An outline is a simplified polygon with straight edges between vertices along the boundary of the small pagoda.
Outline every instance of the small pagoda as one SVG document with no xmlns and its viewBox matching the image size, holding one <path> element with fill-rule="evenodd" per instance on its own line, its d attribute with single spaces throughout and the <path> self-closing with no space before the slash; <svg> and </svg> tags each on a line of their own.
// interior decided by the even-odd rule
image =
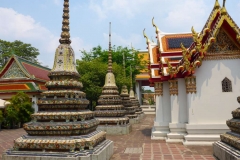
<svg viewBox="0 0 240 160">
<path fill-rule="evenodd" d="M 135 107 L 132 106 L 132 102 L 129 97 L 128 90 L 127 86 L 124 84 L 121 89 L 121 94 L 120 94 L 122 101 L 123 104 L 126 110 L 126 115 L 129 119 L 130 124 L 134 124 L 139 122 L 137 117 L 138 117 L 136 113 L 135 115 Z M 125 63 L 125 57 L 123 52 L 123 72 L 124 78 L 126 78 Z"/>
<path fill-rule="evenodd" d="M 230 131 L 225 133 L 221 135 L 220 136 L 221 141 L 219 141 L 213 144 L 213 154 L 217 159 L 222 160 L 239 160 L 240 158 L 240 117 L 240 107 L 233 111 L 232 112 L 232 119 L 226 121 L 227 126 L 229 127 Z M 237 99 L 238 103 L 240 103 L 240 95 Z"/>
<path fill-rule="evenodd" d="M 127 134 L 131 132 L 131 126 L 129 123 L 129 118 L 125 116 L 126 112 L 125 108 L 122 104 L 122 100 L 120 96 L 119 97 L 118 87 L 116 86 L 115 77 L 112 70 L 112 62 L 111 41 L 111 24 L 110 22 L 109 43 L 108 66 L 108 68 L 107 73 L 105 79 L 105 84 L 103 87 L 102 93 L 98 100 L 98 104 L 95 109 L 95 113 L 96 119 L 100 120 L 100 124 L 97 129 L 105 131 L 109 134 L 117 135 L 122 134 Z"/>
<path fill-rule="evenodd" d="M 39 111 L 31 115 L 32 121 L 28 123 L 24 124 L 24 129 L 28 134 L 14 140 L 14 144 L 13 148 L 4 153 L 3 158 L 6 160 L 22 158 L 34 159 L 38 158 L 49 159 L 55 158 L 62 159 L 72 159 L 85 160 L 95 158 L 100 156 L 109 159 L 113 153 L 113 142 L 106 139 L 106 132 L 95 130 L 100 122 L 94 118 L 94 112 L 87 109 L 89 102 L 86 98 L 86 94 L 80 90 L 83 86 L 79 80 L 80 76 L 76 69 L 74 52 L 70 44 L 71 43 L 69 29 L 69 0 L 64 0 L 63 19 L 62 34 L 61 32 L 60 44 L 56 50 L 53 68 L 47 76 L 51 79 L 46 84 L 48 91 L 42 92 L 40 101 L 38 100 Z"/>
<path fill-rule="evenodd" d="M 144 114 L 141 108 L 140 109 L 140 104 L 138 100 L 136 95 L 134 94 L 132 82 L 132 70 L 131 73 L 131 78 L 130 76 L 131 80 L 131 85 L 130 90 L 129 97 L 132 103 L 132 107 L 136 108 L 135 109 L 135 114 L 136 114 L 138 119 L 141 120 L 144 116 Z"/>
</svg>

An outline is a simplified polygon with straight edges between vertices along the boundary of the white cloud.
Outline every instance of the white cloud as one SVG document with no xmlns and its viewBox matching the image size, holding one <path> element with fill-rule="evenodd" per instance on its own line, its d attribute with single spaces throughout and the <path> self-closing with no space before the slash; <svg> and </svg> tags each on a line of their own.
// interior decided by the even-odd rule
<svg viewBox="0 0 240 160">
<path fill-rule="evenodd" d="M 4 40 L 10 41 L 19 40 L 23 41 L 25 43 L 29 43 L 34 47 L 39 49 L 40 54 L 38 58 L 40 62 L 44 65 L 49 65 L 47 66 L 52 67 L 55 50 L 59 44 L 59 39 L 60 37 L 53 34 L 46 28 L 42 26 L 41 25 L 41 24 L 36 22 L 32 17 L 28 16 L 18 13 L 12 9 L 10 8 L 2 8 L 0 6 L 0 38 Z M 72 46 L 76 54 L 80 54 L 79 50 L 83 48 L 88 49 L 91 47 L 89 45 L 85 45 L 84 41 L 78 37 L 73 37 L 72 40 Z"/>
<path fill-rule="evenodd" d="M 131 43 L 134 47 L 135 46 L 140 44 L 142 40 L 142 36 L 141 36 L 137 34 L 132 34 L 128 37 L 121 37 L 123 36 L 119 35 L 118 34 L 113 32 L 112 35 L 112 44 L 117 46 L 130 47 L 131 47 Z M 109 35 L 106 33 L 103 34 L 104 38 L 105 44 L 108 44 L 109 39 Z"/>
<path fill-rule="evenodd" d="M 204 18 L 206 18 L 206 14 L 211 14 L 206 11 L 207 10 L 207 6 L 205 4 L 202 0 L 183 0 L 185 1 L 181 1 L 181 3 L 176 3 L 176 4 L 172 6 L 172 10 L 169 13 L 168 11 L 168 15 L 165 20 L 166 20 L 166 24 L 168 25 L 170 29 L 183 28 L 188 29 L 190 33 L 191 26 L 193 26 L 199 30 L 204 24 L 207 19 Z"/>
<path fill-rule="evenodd" d="M 150 1 L 146 0 L 107 0 L 103 0 L 99 2 L 99 0 L 91 0 L 89 6 L 89 8 L 96 12 L 100 19 L 104 19 L 107 18 L 107 15 L 114 14 L 115 14 L 118 16 L 126 18 L 132 18 L 138 13 L 142 10 L 144 5 Z"/>
</svg>

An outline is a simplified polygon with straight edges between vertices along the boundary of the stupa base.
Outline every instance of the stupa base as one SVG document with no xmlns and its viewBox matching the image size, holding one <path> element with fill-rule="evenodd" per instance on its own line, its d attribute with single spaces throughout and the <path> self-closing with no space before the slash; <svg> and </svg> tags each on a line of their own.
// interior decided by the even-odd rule
<svg viewBox="0 0 240 160">
<path fill-rule="evenodd" d="M 138 117 L 130 119 L 129 118 L 129 123 L 132 124 L 138 124 L 140 120 L 139 119 Z"/>
<path fill-rule="evenodd" d="M 70 152 L 51 152 L 23 151 L 15 151 L 11 149 L 7 150 L 3 155 L 2 154 L 3 160 L 109 160 L 113 154 L 114 150 L 113 149 L 113 141 L 107 140 L 104 141 L 96 146 L 95 146 L 93 150 L 89 150 Z"/>
<path fill-rule="evenodd" d="M 213 153 L 214 157 L 218 159 L 219 160 L 240 160 L 240 151 L 236 149 L 233 147 L 232 147 L 225 143 L 220 141 L 219 141 L 213 144 Z"/>
<path fill-rule="evenodd" d="M 139 120 L 142 120 L 145 116 L 145 115 L 142 111 L 141 114 L 138 115 Z"/>
<path fill-rule="evenodd" d="M 122 135 L 129 134 L 132 130 L 132 126 L 131 124 L 128 124 L 124 125 L 98 125 L 97 130 L 105 131 L 107 135 Z"/>
</svg>

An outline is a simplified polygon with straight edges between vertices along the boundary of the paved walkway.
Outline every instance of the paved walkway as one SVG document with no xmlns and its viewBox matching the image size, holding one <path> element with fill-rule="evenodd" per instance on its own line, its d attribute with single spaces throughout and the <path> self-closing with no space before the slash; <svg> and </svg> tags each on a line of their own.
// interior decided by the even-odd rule
<svg viewBox="0 0 240 160">
<path fill-rule="evenodd" d="M 114 154 L 111 159 L 112 160 L 171 160 L 216 160 L 212 156 L 212 147 L 208 146 L 197 146 L 187 147 L 179 143 L 173 144 L 165 143 L 165 141 L 159 140 L 151 140 L 151 130 L 153 122 L 155 115 L 146 115 L 146 117 L 142 120 L 140 124 L 133 125 L 133 131 L 129 135 L 115 136 L 107 136 L 107 138 L 114 141 Z M 4 130 L 0 131 L 0 154 L 7 149 L 12 147 L 13 143 L 13 140 L 17 138 L 26 133 L 23 129 L 14 129 L 12 130 Z"/>
</svg>

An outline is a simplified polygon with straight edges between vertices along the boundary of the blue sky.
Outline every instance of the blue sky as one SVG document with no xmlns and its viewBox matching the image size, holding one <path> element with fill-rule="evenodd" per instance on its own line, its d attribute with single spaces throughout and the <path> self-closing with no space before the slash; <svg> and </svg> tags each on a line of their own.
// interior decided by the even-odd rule
<svg viewBox="0 0 240 160">
<path fill-rule="evenodd" d="M 72 44 L 77 59 L 81 58 L 81 54 L 80 50 L 84 49 L 88 51 L 93 47 L 100 45 L 104 48 L 108 48 L 108 27 L 110 20 L 112 23 L 112 45 L 130 46 L 133 43 L 134 48 L 143 50 L 146 49 L 146 44 L 142 34 L 143 29 L 146 28 L 146 32 L 149 38 L 155 39 L 155 30 L 152 26 L 151 21 L 152 17 L 155 17 L 155 22 L 161 31 L 173 33 L 182 32 L 189 32 L 193 25 L 197 31 L 201 30 L 209 15 L 216 0 L 70 0 L 70 29 Z M 52 67 L 55 50 L 59 44 L 58 40 L 61 32 L 62 18 L 63 0 L 0 0 L 0 39 L 9 41 L 20 40 L 26 43 L 29 43 L 40 50 L 40 55 L 38 58 L 43 64 Z M 240 0 L 226 0 L 226 6 L 227 10 L 236 23 L 240 26 Z M 222 0 L 218 1 L 222 6 Z"/>
</svg>

